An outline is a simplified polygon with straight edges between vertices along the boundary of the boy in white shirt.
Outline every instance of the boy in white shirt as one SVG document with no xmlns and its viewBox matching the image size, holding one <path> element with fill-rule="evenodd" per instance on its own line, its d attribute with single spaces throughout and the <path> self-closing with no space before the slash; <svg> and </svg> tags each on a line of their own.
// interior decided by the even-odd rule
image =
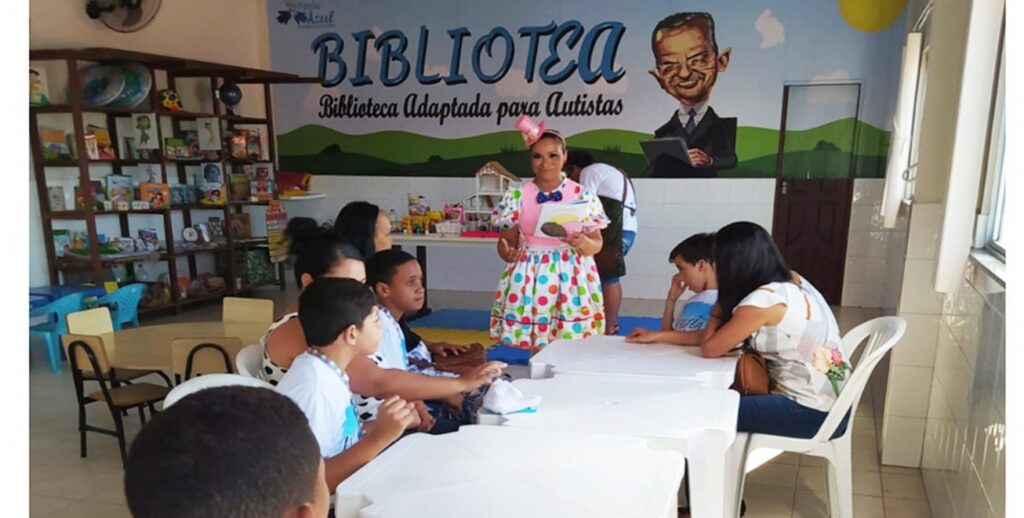
<svg viewBox="0 0 1024 518">
<path fill-rule="evenodd" d="M 651 343 L 655 342 L 682 345 L 699 345 L 703 330 L 707 325 L 712 309 L 718 300 L 717 277 L 713 265 L 714 234 L 703 233 L 693 235 L 677 245 L 670 253 L 669 260 L 679 271 L 672 278 L 663 313 L 661 327 L 658 331 L 641 328 L 635 328 L 625 340 L 630 343 Z M 688 289 L 695 293 L 686 303 L 677 316 L 674 308 L 678 300 Z"/>
<path fill-rule="evenodd" d="M 305 287 L 299 299 L 299 320 L 310 349 L 298 356 L 276 389 L 296 403 L 306 416 L 325 460 L 327 485 L 332 490 L 342 481 L 371 460 L 398 438 L 407 428 L 420 424 L 413 405 L 394 395 L 380 405 L 376 426 L 363 437 L 352 403 L 352 395 L 345 370 L 353 359 L 376 353 L 381 334 L 381 323 L 373 295 L 365 285 L 352 279 L 322 277 Z"/>
</svg>

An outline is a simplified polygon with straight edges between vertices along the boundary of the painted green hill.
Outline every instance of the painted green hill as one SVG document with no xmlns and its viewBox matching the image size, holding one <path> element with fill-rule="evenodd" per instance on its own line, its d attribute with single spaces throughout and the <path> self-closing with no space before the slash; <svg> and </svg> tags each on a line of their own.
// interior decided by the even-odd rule
<svg viewBox="0 0 1024 518">
<path fill-rule="evenodd" d="M 442 139 L 401 131 L 387 131 L 361 135 L 350 135 L 316 124 L 304 126 L 278 136 L 279 154 L 283 156 L 306 156 L 329 152 L 355 153 L 399 164 L 412 164 L 425 162 L 433 157 L 451 159 L 522 150 L 522 140 L 517 131 L 505 131 L 458 139 Z M 808 129 L 787 131 L 785 147 L 787 151 L 811 151 L 822 141 L 833 144 L 841 151 L 849 151 L 850 136 L 856 121 L 851 117 Z M 579 148 L 642 155 L 639 141 L 651 138 L 650 134 L 626 130 L 599 129 L 585 132 L 568 137 L 568 145 Z M 742 126 L 737 129 L 737 156 L 740 162 L 775 155 L 778 144 L 778 131 L 774 129 Z M 856 154 L 883 156 L 887 154 L 889 132 L 861 122 Z"/>
</svg>

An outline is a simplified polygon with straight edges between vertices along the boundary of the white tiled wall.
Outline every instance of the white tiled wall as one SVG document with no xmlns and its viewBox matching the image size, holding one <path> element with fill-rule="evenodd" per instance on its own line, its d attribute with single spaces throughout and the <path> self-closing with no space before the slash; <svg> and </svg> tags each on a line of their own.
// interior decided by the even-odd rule
<svg viewBox="0 0 1024 518">
<path fill-rule="evenodd" d="M 842 300 L 842 306 L 881 308 L 896 308 L 900 301 L 900 288 L 904 271 L 904 255 L 907 245 L 907 226 L 908 220 L 905 207 L 901 213 L 894 229 L 883 229 L 880 211 L 884 179 L 855 179 L 854 184 L 854 193 L 852 202 Z"/>
<path fill-rule="evenodd" d="M 746 220 L 756 222 L 771 231 L 774 197 L 774 179 L 638 179 L 634 181 L 638 196 L 640 230 L 633 249 L 627 258 L 627 275 L 623 282 L 624 296 L 628 298 L 662 299 L 667 289 L 667 283 L 674 270 L 668 262 L 668 253 L 678 242 L 695 233 L 715 230 L 734 221 Z M 434 207 L 441 207 L 443 203 L 459 201 L 474 190 L 474 178 L 435 178 L 332 176 L 317 176 L 312 190 L 327 194 L 326 198 L 288 204 L 289 217 L 304 216 L 332 222 L 342 206 L 351 201 L 366 200 L 379 205 L 386 210 L 393 208 L 401 215 L 407 212 L 407 193 L 416 193 L 426 196 Z M 428 249 L 428 278 L 431 288 L 488 292 L 494 290 L 503 265 L 492 246 L 447 248 L 438 246 Z"/>
<path fill-rule="evenodd" d="M 970 263 L 961 287 L 943 299 L 937 334 L 937 350 L 923 437 L 922 467 L 925 484 L 933 515 L 939 518 L 1005 516 L 1005 288 L 982 269 Z"/>
</svg>

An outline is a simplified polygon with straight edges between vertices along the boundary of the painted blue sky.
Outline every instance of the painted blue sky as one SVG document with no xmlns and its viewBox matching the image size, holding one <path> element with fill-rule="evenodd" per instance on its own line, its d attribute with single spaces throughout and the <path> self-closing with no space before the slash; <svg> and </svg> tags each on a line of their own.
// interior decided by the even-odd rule
<svg viewBox="0 0 1024 518">
<path fill-rule="evenodd" d="M 461 67 L 470 82 L 456 86 L 419 84 L 413 75 L 403 84 L 389 89 L 378 84 L 356 88 L 346 81 L 331 90 L 305 85 L 275 85 L 275 123 L 280 134 L 307 123 L 321 123 L 351 134 L 397 129 L 450 138 L 513 128 L 509 119 L 498 126 L 493 118 L 448 121 L 441 127 L 432 119 L 318 119 L 319 98 L 326 91 L 399 104 L 410 92 L 429 93 L 432 100 L 445 101 L 454 96 L 471 100 L 478 91 L 496 109 L 499 101 L 545 100 L 553 90 L 565 91 L 568 99 L 586 91 L 592 99 L 600 92 L 624 101 L 623 113 L 617 116 L 552 118 L 548 125 L 572 134 L 592 129 L 615 128 L 651 132 L 667 120 L 677 105 L 647 73 L 654 63 L 650 48 L 650 31 L 664 16 L 681 11 L 708 11 L 715 17 L 718 46 L 733 49 L 729 68 L 719 76 L 710 103 L 720 116 L 737 116 L 739 125 L 778 128 L 784 84 L 829 80 L 861 81 L 861 119 L 888 130 L 898 85 L 900 55 L 906 23 L 905 12 L 887 29 L 872 33 L 861 32 L 846 24 L 834 0 L 766 0 L 694 1 L 637 0 L 627 3 L 609 0 L 530 0 L 515 2 L 449 0 L 413 1 L 267 0 L 273 69 L 308 76 L 316 75 L 317 57 L 310 50 L 310 42 L 323 31 L 336 31 L 345 38 L 344 57 L 352 74 L 357 48 L 351 33 L 363 30 L 403 30 L 410 41 L 406 56 L 414 63 L 420 24 L 431 30 L 427 62 L 433 69 L 447 74 L 451 49 L 447 30 L 465 25 L 473 34 L 465 40 Z M 616 59 L 627 74 L 616 84 L 586 85 L 576 76 L 557 86 L 523 80 L 527 39 L 515 35 L 519 27 L 562 22 L 576 18 L 588 28 L 602 21 L 619 21 L 627 27 Z M 515 36 L 516 50 L 511 72 L 499 84 L 483 84 L 472 75 L 469 54 L 473 42 L 496 26 L 502 26 Z M 334 28 L 297 28 L 294 23 L 282 24 L 275 19 L 286 4 L 303 9 L 313 6 L 323 13 L 334 11 Z M 810 100 L 818 107 L 800 119 L 808 128 L 850 114 L 847 100 L 822 95 Z M 379 56 L 367 62 L 367 73 L 377 82 Z M 490 63 L 495 69 L 502 50 L 496 45 L 497 55 Z M 575 54 L 562 48 L 563 60 Z M 546 41 L 542 39 L 540 56 L 545 56 Z"/>
</svg>

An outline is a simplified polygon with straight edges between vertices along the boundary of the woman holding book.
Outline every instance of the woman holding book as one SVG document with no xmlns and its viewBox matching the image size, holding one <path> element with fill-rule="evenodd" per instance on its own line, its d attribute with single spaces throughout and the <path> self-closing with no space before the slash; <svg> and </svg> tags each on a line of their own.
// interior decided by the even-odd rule
<svg viewBox="0 0 1024 518">
<path fill-rule="evenodd" d="M 599 199 L 563 174 L 566 157 L 566 142 L 560 134 L 523 116 L 515 123 L 529 148 L 534 178 L 510 187 L 492 215 L 494 221 L 501 229 L 497 247 L 498 255 L 509 263 L 501 275 L 490 322 L 490 336 L 501 344 L 537 352 L 556 339 L 577 339 L 604 334 L 604 313 L 601 286 L 593 257 L 602 247 L 601 229 L 609 224 Z"/>
</svg>

